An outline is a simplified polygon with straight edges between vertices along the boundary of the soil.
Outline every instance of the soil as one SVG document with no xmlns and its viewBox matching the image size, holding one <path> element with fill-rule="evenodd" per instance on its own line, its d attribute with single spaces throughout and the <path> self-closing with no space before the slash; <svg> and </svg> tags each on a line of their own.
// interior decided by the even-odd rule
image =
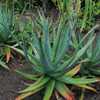
<svg viewBox="0 0 100 100">
<path fill-rule="evenodd" d="M 18 56 L 16 55 L 17 56 L 12 59 L 11 60 L 8 64 L 8 65 L 10 69 L 10 71 L 4 70 L 1 66 L 0 71 L 0 100 L 15 100 L 15 98 L 19 95 L 18 92 L 18 91 L 22 90 L 26 87 L 27 83 L 29 83 L 32 81 L 24 80 L 23 81 L 23 77 L 22 77 L 13 71 L 16 69 L 20 69 L 26 71 L 27 69 L 28 73 L 31 69 L 29 68 L 32 68 L 28 66 L 31 66 L 24 60 Z M 31 97 L 26 98 L 25 100 L 32 100 L 34 97 L 34 100 L 42 100 L 40 95 L 38 94 L 40 93 L 36 94 Z"/>
<path fill-rule="evenodd" d="M 19 91 L 24 88 L 25 84 L 24 86 L 24 81 L 17 75 L 15 73 L 6 71 L 7 70 L 0 69 L 0 100 L 15 100 L 15 98 L 18 94 L 18 90 Z"/>
<path fill-rule="evenodd" d="M 24 80 L 15 73 L 13 72 L 9 72 L 5 70 L 2 70 L 1 68 L 0 73 L 0 100 L 15 100 L 15 99 L 18 95 L 18 91 L 19 91 L 25 88 L 25 80 Z M 32 100 L 34 97 L 34 100 L 43 100 L 40 98 L 42 97 L 38 95 L 40 94 L 35 94 L 35 95 L 29 98 L 24 99 L 27 100 Z"/>
</svg>

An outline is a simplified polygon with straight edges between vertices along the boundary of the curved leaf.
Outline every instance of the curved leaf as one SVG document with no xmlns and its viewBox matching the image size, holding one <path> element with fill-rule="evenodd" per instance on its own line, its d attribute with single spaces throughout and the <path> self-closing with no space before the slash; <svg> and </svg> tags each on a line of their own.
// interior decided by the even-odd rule
<svg viewBox="0 0 100 100">
<path fill-rule="evenodd" d="M 64 75 L 68 76 L 72 76 L 71 77 L 78 73 L 80 69 L 81 64 L 79 64 L 76 66 L 71 70 Z"/>
<path fill-rule="evenodd" d="M 21 93 L 30 92 L 35 90 L 36 89 L 41 87 L 49 81 L 49 78 L 47 77 L 43 77 L 39 78 L 36 82 L 32 84 L 28 87 L 25 89 L 19 92 Z"/>
<path fill-rule="evenodd" d="M 95 78 L 83 78 L 85 77 L 78 78 L 74 78 L 66 76 L 62 76 L 62 77 L 57 78 L 58 80 L 67 84 L 72 84 L 76 85 L 81 84 L 89 84 L 94 83 L 100 81 L 99 79 Z"/>
<path fill-rule="evenodd" d="M 91 87 L 87 85 L 77 85 L 77 86 L 82 88 L 85 89 L 92 90 L 90 91 L 96 92 L 96 89 Z"/>
<path fill-rule="evenodd" d="M 45 93 L 43 100 L 50 100 L 50 98 L 52 95 L 55 85 L 55 80 L 51 80 L 46 86 L 46 90 Z"/>
<path fill-rule="evenodd" d="M 69 90 L 65 84 L 61 83 L 58 82 L 56 85 L 56 89 L 65 99 L 66 100 L 75 100 L 75 99 L 72 92 Z"/>
<path fill-rule="evenodd" d="M 16 70 L 15 72 L 19 74 L 25 78 L 32 80 L 37 80 L 38 79 L 38 75 L 35 75 L 22 72 L 23 71 Z"/>
<path fill-rule="evenodd" d="M 5 69 L 9 70 L 8 66 L 2 61 L 0 59 L 0 66 L 4 67 Z"/>
<path fill-rule="evenodd" d="M 27 97 L 34 94 L 42 89 L 43 89 L 43 87 L 39 87 L 41 88 L 38 88 L 34 90 L 31 92 L 27 92 L 22 94 L 15 98 L 17 99 L 14 100 L 22 100 Z"/>
</svg>

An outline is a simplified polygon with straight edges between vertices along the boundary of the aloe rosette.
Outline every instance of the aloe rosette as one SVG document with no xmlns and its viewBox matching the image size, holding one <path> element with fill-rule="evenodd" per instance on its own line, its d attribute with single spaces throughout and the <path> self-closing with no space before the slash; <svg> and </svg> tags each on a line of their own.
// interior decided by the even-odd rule
<svg viewBox="0 0 100 100">
<path fill-rule="evenodd" d="M 28 96 L 29 96 L 43 89 L 45 89 L 43 100 L 50 100 L 50 99 L 53 93 L 57 97 L 60 95 L 66 99 L 64 100 L 75 100 L 74 94 L 73 94 L 71 90 L 68 86 L 71 85 L 87 89 L 94 91 L 96 91 L 95 89 L 88 85 L 99 81 L 99 79 L 95 78 L 89 78 L 85 76 L 81 77 L 76 75 L 80 70 L 81 62 L 79 62 L 81 56 L 84 55 L 84 54 L 88 48 L 92 43 L 95 38 L 95 36 L 94 36 L 86 42 L 86 44 L 80 49 L 70 54 L 70 45 L 72 33 L 73 32 L 71 26 L 71 24 L 67 23 L 65 18 L 60 18 L 60 19 L 56 26 L 54 27 L 52 23 L 48 21 L 45 17 L 40 15 L 40 18 L 37 23 L 36 23 L 39 28 L 38 32 L 32 32 L 32 38 L 30 43 L 30 48 L 24 53 L 26 53 L 29 60 L 33 65 L 33 69 L 34 73 L 32 74 L 31 74 L 16 70 L 16 72 L 20 74 L 26 78 L 32 80 L 36 81 L 23 90 L 18 93 L 22 93 L 15 99 L 18 100 L 22 100 Z M 38 36 L 39 32 L 41 35 L 41 37 Z M 66 55 L 66 60 L 65 58 Z M 52 35 L 51 33 L 52 31 Z"/>
</svg>

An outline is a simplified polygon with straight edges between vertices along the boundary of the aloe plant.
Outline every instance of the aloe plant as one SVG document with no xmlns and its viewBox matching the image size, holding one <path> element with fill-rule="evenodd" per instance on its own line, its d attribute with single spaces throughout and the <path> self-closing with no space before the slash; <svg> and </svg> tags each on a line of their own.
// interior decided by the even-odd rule
<svg viewBox="0 0 100 100">
<path fill-rule="evenodd" d="M 5 42 L 10 38 L 12 31 L 11 33 L 12 23 L 12 15 L 9 10 L 5 9 L 4 7 L 0 6 L 0 42 Z"/>
<path fill-rule="evenodd" d="M 88 61 L 84 63 L 83 64 L 81 73 L 90 74 L 95 76 L 99 75 L 98 76 L 100 75 L 100 35 L 97 35 L 95 40 L 93 44 L 91 44 L 87 50 L 86 55 L 85 57 L 89 60 Z M 92 36 L 88 37 L 89 38 Z M 88 68 L 88 66 L 89 66 L 89 67 Z M 88 71 L 85 71 L 86 70 Z"/>
<path fill-rule="evenodd" d="M 13 40 L 14 34 L 14 30 L 15 32 L 14 28 L 14 24 L 13 19 L 14 21 L 13 11 L 8 9 L 6 6 L 1 6 L 0 4 L 0 54 L 3 58 L 6 57 L 6 62 L 8 63 L 10 59 L 12 56 L 11 51 L 12 53 L 12 49 L 16 51 L 18 51 L 15 45 L 16 44 L 16 40 L 14 38 Z M 1 60 L 1 56 L 0 58 Z"/>
<path fill-rule="evenodd" d="M 7 54 L 7 60 L 9 55 L 10 56 L 10 49 L 6 47 L 5 47 L 5 44 L 8 44 L 11 38 L 10 38 L 12 33 L 12 15 L 11 12 L 8 9 L 6 9 L 6 7 L 5 8 L 3 6 L 0 6 L 0 46 L 2 46 L 2 48 L 1 49 L 3 49 L 2 51 L 3 51 L 3 53 L 6 53 L 4 55 Z M 0 50 L 1 51 L 1 50 Z"/>
<path fill-rule="evenodd" d="M 100 35 L 99 34 L 95 34 L 95 29 L 99 28 L 99 25 L 97 25 L 93 27 L 83 39 L 82 38 L 82 33 L 81 33 L 76 36 L 75 34 L 73 38 L 73 43 L 72 44 L 75 50 L 76 51 L 83 47 L 86 43 L 87 39 L 90 40 L 91 40 L 91 39 L 94 35 L 98 35 L 96 36 L 95 37 L 95 38 L 93 42 L 89 47 L 85 53 L 82 57 L 81 60 L 83 60 L 83 63 L 81 67 L 81 72 L 82 74 L 86 74 L 94 76 L 96 75 L 100 75 L 100 66 L 99 68 L 100 64 L 100 60 L 99 62 L 100 58 L 100 44 L 99 46 L 100 40 Z"/>
<path fill-rule="evenodd" d="M 88 40 L 84 46 L 80 49 L 70 55 L 68 54 L 71 40 L 72 33 L 71 26 L 69 23 L 66 23 L 66 18 L 60 18 L 59 23 L 54 28 L 54 25 L 50 22 L 43 16 L 40 15 L 40 21 L 39 18 L 37 23 L 36 23 L 39 28 L 38 32 L 32 32 L 31 41 L 29 44 L 30 44 L 30 48 L 24 53 L 28 55 L 27 56 L 29 60 L 33 65 L 33 74 L 26 73 L 18 70 L 16 70 L 16 72 L 28 79 L 36 81 L 34 83 L 28 86 L 28 87 L 18 93 L 22 93 L 15 99 L 17 100 L 21 100 L 43 89 L 45 89 L 43 100 L 50 100 L 52 94 L 59 95 L 59 94 L 65 98 L 65 100 L 75 100 L 75 98 L 72 92 L 67 85 L 74 85 L 79 87 L 84 88 L 91 90 L 96 91 L 95 89 L 88 85 L 90 84 L 99 81 L 97 78 L 88 78 L 84 76 L 82 77 L 77 76 L 78 73 L 80 69 L 81 63 L 78 62 L 82 55 L 84 55 L 86 51 L 93 41 L 95 37 L 94 35 L 91 39 L 92 40 Z M 66 61 L 64 57 L 67 55 L 68 56 Z M 39 32 L 41 35 L 41 37 L 38 36 Z M 52 35 L 51 33 L 52 31 Z"/>
</svg>

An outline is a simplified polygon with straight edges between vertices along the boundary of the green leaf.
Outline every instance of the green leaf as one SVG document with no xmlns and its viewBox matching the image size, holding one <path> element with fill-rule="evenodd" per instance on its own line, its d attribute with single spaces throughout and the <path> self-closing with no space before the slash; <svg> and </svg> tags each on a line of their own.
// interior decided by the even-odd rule
<svg viewBox="0 0 100 100">
<path fill-rule="evenodd" d="M 73 94 L 72 93 L 69 89 L 68 87 L 67 89 L 67 87 L 64 83 L 58 82 L 56 84 L 56 90 L 67 100 L 74 100 Z"/>
<path fill-rule="evenodd" d="M 96 89 L 91 87 L 87 85 L 82 85 L 84 84 L 80 85 L 77 85 L 77 86 L 82 88 L 85 89 L 92 90 L 90 91 L 96 92 Z"/>
<path fill-rule="evenodd" d="M 32 32 L 32 43 L 31 44 L 32 48 L 35 48 L 38 54 L 41 56 L 41 51 L 40 42 L 38 37 L 36 33 Z"/>
<path fill-rule="evenodd" d="M 89 40 L 88 41 L 84 46 L 85 47 L 83 47 L 78 51 L 77 52 L 75 55 L 74 59 L 72 61 L 69 65 L 68 67 L 67 65 L 67 68 L 71 67 L 76 61 L 80 59 L 81 56 L 85 53 L 87 49 L 91 44 L 94 40 L 95 38 L 95 36 L 94 36 Z"/>
<path fill-rule="evenodd" d="M 40 66 L 41 64 L 40 60 L 36 58 L 36 56 L 32 54 L 33 53 L 28 50 L 28 55 L 27 55 L 29 59 L 30 62 L 36 66 Z"/>
<path fill-rule="evenodd" d="M 64 63 L 60 65 L 59 66 L 56 70 L 56 71 L 60 71 L 66 68 L 66 66 L 68 66 L 71 62 L 73 59 L 72 57 L 68 59 L 69 60 L 64 61 Z"/>
<path fill-rule="evenodd" d="M 33 54 L 29 49 L 28 51 L 28 58 L 30 62 L 34 65 L 33 68 L 36 72 L 44 73 L 42 72 L 44 72 L 44 68 L 42 63 L 41 63 L 40 59 L 36 58 L 35 54 L 34 56 Z"/>
<path fill-rule="evenodd" d="M 92 34 L 90 33 L 93 33 L 95 29 L 96 29 L 100 26 L 98 25 L 96 25 L 92 28 L 91 29 L 80 41 L 79 45 L 83 42 L 84 42 L 86 38 L 90 35 Z"/>
<path fill-rule="evenodd" d="M 95 75 L 100 75 L 100 66 L 93 66 L 95 67 L 90 67 L 89 69 L 91 74 L 92 73 Z"/>
<path fill-rule="evenodd" d="M 42 87 L 40 87 L 30 92 L 23 93 L 16 98 L 15 100 L 22 100 L 27 97 L 34 94 L 44 88 Z"/>
<path fill-rule="evenodd" d="M 71 37 L 70 30 L 68 28 L 64 28 L 64 29 L 60 38 L 60 40 L 58 48 L 56 54 L 55 63 L 54 61 L 55 65 L 63 58 L 63 57 L 68 49 L 69 43 Z M 66 27 L 67 27 L 67 26 L 66 25 Z"/>
<path fill-rule="evenodd" d="M 51 50 L 50 38 L 49 33 L 49 24 L 47 20 L 42 16 L 40 14 L 40 22 L 43 34 L 41 44 L 41 46 L 43 57 L 41 58 L 42 60 L 44 56 L 44 62 L 43 62 L 46 68 L 47 69 L 51 70 L 55 69 L 52 67 L 51 58 L 51 53 L 52 55 Z"/>
<path fill-rule="evenodd" d="M 51 56 L 51 47 L 49 37 L 50 37 L 49 34 L 49 24 L 47 19 L 40 15 L 40 21 L 41 27 L 43 31 L 43 38 L 42 39 L 43 49 L 46 54 L 46 57 L 47 55 L 50 60 Z"/>
<path fill-rule="evenodd" d="M 73 69 L 68 72 L 67 71 L 65 75 L 68 76 L 72 77 L 73 76 L 79 72 L 80 70 L 80 68 L 81 64 L 78 64 L 78 65 L 73 68 Z"/>
<path fill-rule="evenodd" d="M 49 80 L 49 78 L 47 77 L 42 76 L 42 77 L 38 79 L 35 83 L 31 84 L 30 86 L 25 89 L 19 92 L 21 93 L 30 92 L 35 90 L 36 89 L 41 87 L 46 84 Z"/>
<path fill-rule="evenodd" d="M 99 79 L 95 78 L 88 78 L 80 77 L 82 78 L 77 78 L 67 77 L 69 76 L 65 77 L 67 76 L 64 76 L 57 78 L 58 80 L 67 84 L 72 84 L 76 85 L 81 84 L 89 84 L 94 83 L 100 81 Z"/>
<path fill-rule="evenodd" d="M 46 84 L 46 89 L 45 94 L 43 100 L 50 100 L 51 95 L 52 96 L 55 85 L 55 80 L 50 80 L 50 82 L 48 82 L 47 86 Z"/>
<path fill-rule="evenodd" d="M 5 69 L 9 70 L 8 66 L 2 61 L 0 59 L 0 66 L 4 67 Z"/>
<path fill-rule="evenodd" d="M 5 41 L 6 42 L 11 34 L 11 29 L 12 21 L 12 17 L 11 19 L 12 16 L 10 11 L 5 9 L 4 7 L 0 5 L 0 41 L 3 42 Z"/>
<path fill-rule="evenodd" d="M 96 39 L 95 42 L 96 40 L 95 47 L 94 49 L 93 47 L 94 52 L 93 53 L 93 60 L 97 62 L 98 59 L 99 61 L 100 57 L 99 54 L 100 56 L 100 35 L 97 35 Z"/>
<path fill-rule="evenodd" d="M 56 56 L 56 53 L 58 49 L 59 43 L 61 38 L 61 34 L 63 30 L 63 28 L 65 24 L 62 17 L 61 16 L 59 23 L 58 24 L 56 37 L 53 42 L 53 52 L 52 61 L 54 61 Z"/>
<path fill-rule="evenodd" d="M 33 80 L 37 80 L 38 79 L 38 75 L 35 75 L 22 72 L 23 71 L 16 70 L 15 72 L 19 74 L 25 78 L 28 79 Z"/>
<path fill-rule="evenodd" d="M 11 49 L 12 49 L 17 52 L 23 56 L 25 56 L 23 51 L 20 49 L 13 46 L 8 45 L 4 45 L 6 46 Z"/>
<path fill-rule="evenodd" d="M 82 89 L 81 96 L 80 94 L 79 100 L 84 100 L 85 93 L 85 89 Z"/>
</svg>

